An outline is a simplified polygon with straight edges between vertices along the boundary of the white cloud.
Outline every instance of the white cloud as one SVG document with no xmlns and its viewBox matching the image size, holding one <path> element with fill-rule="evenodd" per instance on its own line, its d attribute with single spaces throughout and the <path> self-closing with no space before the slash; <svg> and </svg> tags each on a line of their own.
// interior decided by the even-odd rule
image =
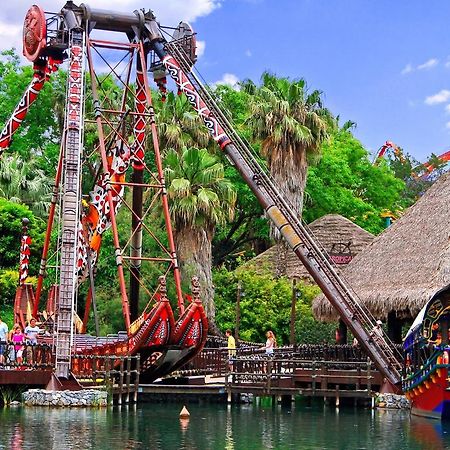
<svg viewBox="0 0 450 450">
<path fill-rule="evenodd" d="M 450 104 L 447 104 L 445 107 L 445 109 L 446 113 L 450 114 Z"/>
<path fill-rule="evenodd" d="M 425 98 L 425 103 L 429 105 L 433 105 L 442 103 L 446 102 L 450 100 L 450 91 L 446 89 L 442 90 L 436 94 Z"/>
<path fill-rule="evenodd" d="M 447 130 L 448 128 L 450 131 L 450 121 L 448 122 L 447 122 L 445 126 Z"/>
<path fill-rule="evenodd" d="M 245 51 L 245 55 L 248 57 L 251 57 L 252 56 L 252 52 L 248 49 Z"/>
<path fill-rule="evenodd" d="M 240 87 L 236 84 L 240 81 L 236 75 L 229 73 L 225 73 L 222 78 L 214 83 L 212 84 L 215 86 L 219 84 L 223 84 L 228 85 L 238 90 L 239 88 Z"/>
<path fill-rule="evenodd" d="M 413 71 L 414 70 L 411 64 L 409 63 L 402 69 L 401 73 L 402 75 L 407 74 Z"/>
<path fill-rule="evenodd" d="M 404 75 L 415 71 L 428 70 L 429 70 L 435 67 L 439 64 L 439 60 L 435 58 L 430 58 L 430 59 L 423 63 L 416 66 L 416 67 L 409 63 L 402 69 L 401 74 Z M 447 63 L 446 66 L 447 68 Z"/>
<path fill-rule="evenodd" d="M 202 57 L 205 51 L 205 47 L 206 45 L 205 41 L 201 41 L 197 40 L 196 44 L 197 44 L 196 50 L 197 56 L 198 58 Z"/>
<path fill-rule="evenodd" d="M 435 58 L 431 58 L 433 59 L 430 59 L 424 63 L 417 66 L 417 70 L 428 70 L 436 66 L 439 62 L 439 60 Z"/>
<path fill-rule="evenodd" d="M 9 24 L 0 20 L 0 50 L 9 49 L 15 47 L 20 54 L 22 47 L 22 25 L 15 25 Z"/>
<path fill-rule="evenodd" d="M 151 7 L 155 14 L 158 20 L 162 25 L 175 26 L 181 21 L 195 22 L 199 17 L 203 17 L 208 15 L 221 6 L 222 0 L 153 0 L 149 3 L 141 0 L 92 0 L 87 2 L 91 8 L 133 13 L 134 10 Z M 0 50 L 8 49 L 14 46 L 21 52 L 22 44 L 22 26 L 27 11 L 34 2 L 27 2 L 23 1 L 15 2 L 2 1 L 0 13 Z M 46 11 L 59 12 L 64 4 L 64 1 L 58 0 L 39 0 L 38 4 Z M 80 0 L 77 4 L 82 3 Z"/>
</svg>

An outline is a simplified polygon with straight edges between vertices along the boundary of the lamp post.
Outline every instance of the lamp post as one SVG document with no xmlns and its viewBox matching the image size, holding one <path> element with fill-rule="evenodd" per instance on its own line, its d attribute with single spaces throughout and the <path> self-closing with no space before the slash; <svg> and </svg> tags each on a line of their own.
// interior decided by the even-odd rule
<svg viewBox="0 0 450 450">
<path fill-rule="evenodd" d="M 296 283 L 297 285 L 297 280 L 294 278 L 292 282 L 292 294 L 291 305 L 290 328 L 290 345 L 295 346 L 296 342 L 295 335 L 296 309 L 296 305 L 297 299 L 301 297 L 302 293 L 297 288 Z"/>
<path fill-rule="evenodd" d="M 235 323 L 235 336 L 236 344 L 238 344 L 239 338 L 239 331 L 241 314 L 240 307 L 240 303 L 241 297 L 245 296 L 245 292 L 243 292 L 241 284 L 241 281 L 238 281 L 237 290 L 236 306 L 235 315 L 236 316 Z"/>
</svg>

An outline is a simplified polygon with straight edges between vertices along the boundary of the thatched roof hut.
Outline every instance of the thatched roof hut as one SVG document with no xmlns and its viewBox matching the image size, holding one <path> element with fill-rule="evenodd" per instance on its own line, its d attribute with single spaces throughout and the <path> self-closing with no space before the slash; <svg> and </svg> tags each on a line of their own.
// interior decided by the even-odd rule
<svg viewBox="0 0 450 450">
<path fill-rule="evenodd" d="M 334 214 L 330 214 L 317 219 L 309 224 L 309 228 L 323 248 L 330 254 L 332 259 L 340 266 L 348 264 L 354 256 L 361 252 L 374 238 L 372 234 L 368 232 L 341 215 Z M 238 270 L 245 270 L 250 268 L 257 273 L 264 274 L 271 273 L 275 276 L 285 275 L 289 278 L 294 279 L 311 279 L 307 271 L 298 258 L 292 251 L 284 251 L 280 245 L 275 245 L 241 266 Z"/>
<path fill-rule="evenodd" d="M 346 280 L 375 317 L 385 319 L 394 312 L 397 318 L 409 319 L 415 317 L 431 295 L 450 282 L 450 241 L 449 237 L 450 205 L 450 172 L 440 178 L 402 217 L 397 220 L 358 255 L 351 262 L 343 271 Z M 323 321 L 336 320 L 338 316 L 328 300 L 322 295 L 313 300 L 313 312 L 316 318 Z"/>
</svg>

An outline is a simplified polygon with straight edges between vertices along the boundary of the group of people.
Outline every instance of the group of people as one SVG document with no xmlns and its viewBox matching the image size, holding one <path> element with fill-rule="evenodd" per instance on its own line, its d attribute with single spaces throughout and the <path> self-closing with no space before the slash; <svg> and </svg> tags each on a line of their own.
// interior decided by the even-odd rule
<svg viewBox="0 0 450 450">
<path fill-rule="evenodd" d="M 19 323 L 15 324 L 10 332 L 7 325 L 0 317 L 0 365 L 5 365 L 7 355 L 9 362 L 15 361 L 19 365 L 23 364 L 23 354 L 25 350 L 25 345 L 36 345 L 38 342 L 38 336 L 40 329 L 37 325 L 36 319 L 32 318 L 23 331 Z"/>
<path fill-rule="evenodd" d="M 231 372 L 232 370 L 233 360 L 236 356 L 236 342 L 231 330 L 227 328 L 226 332 L 229 363 L 229 368 Z M 266 334 L 267 339 L 264 347 L 261 348 L 265 350 L 266 356 L 271 357 L 274 355 L 274 349 L 277 345 L 275 334 L 270 329 Z"/>
</svg>

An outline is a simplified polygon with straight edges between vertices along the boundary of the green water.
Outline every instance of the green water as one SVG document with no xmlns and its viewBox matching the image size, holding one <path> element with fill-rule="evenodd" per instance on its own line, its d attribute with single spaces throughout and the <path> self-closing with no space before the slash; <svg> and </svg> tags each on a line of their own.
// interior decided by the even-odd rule
<svg viewBox="0 0 450 450">
<path fill-rule="evenodd" d="M 411 417 L 405 412 L 374 411 L 367 409 L 349 407 L 338 410 L 318 404 L 314 407 L 296 406 L 287 408 L 279 406 L 272 407 L 225 405 L 188 405 L 191 417 L 188 423 L 181 423 L 178 416 L 182 405 L 172 404 L 140 404 L 142 405 L 98 410 L 85 409 L 10 408 L 0 409 L 0 449 L 169 449 L 237 449 L 247 450 L 254 449 L 435 449 L 450 448 L 450 425 L 443 425 L 439 422 Z"/>
</svg>

